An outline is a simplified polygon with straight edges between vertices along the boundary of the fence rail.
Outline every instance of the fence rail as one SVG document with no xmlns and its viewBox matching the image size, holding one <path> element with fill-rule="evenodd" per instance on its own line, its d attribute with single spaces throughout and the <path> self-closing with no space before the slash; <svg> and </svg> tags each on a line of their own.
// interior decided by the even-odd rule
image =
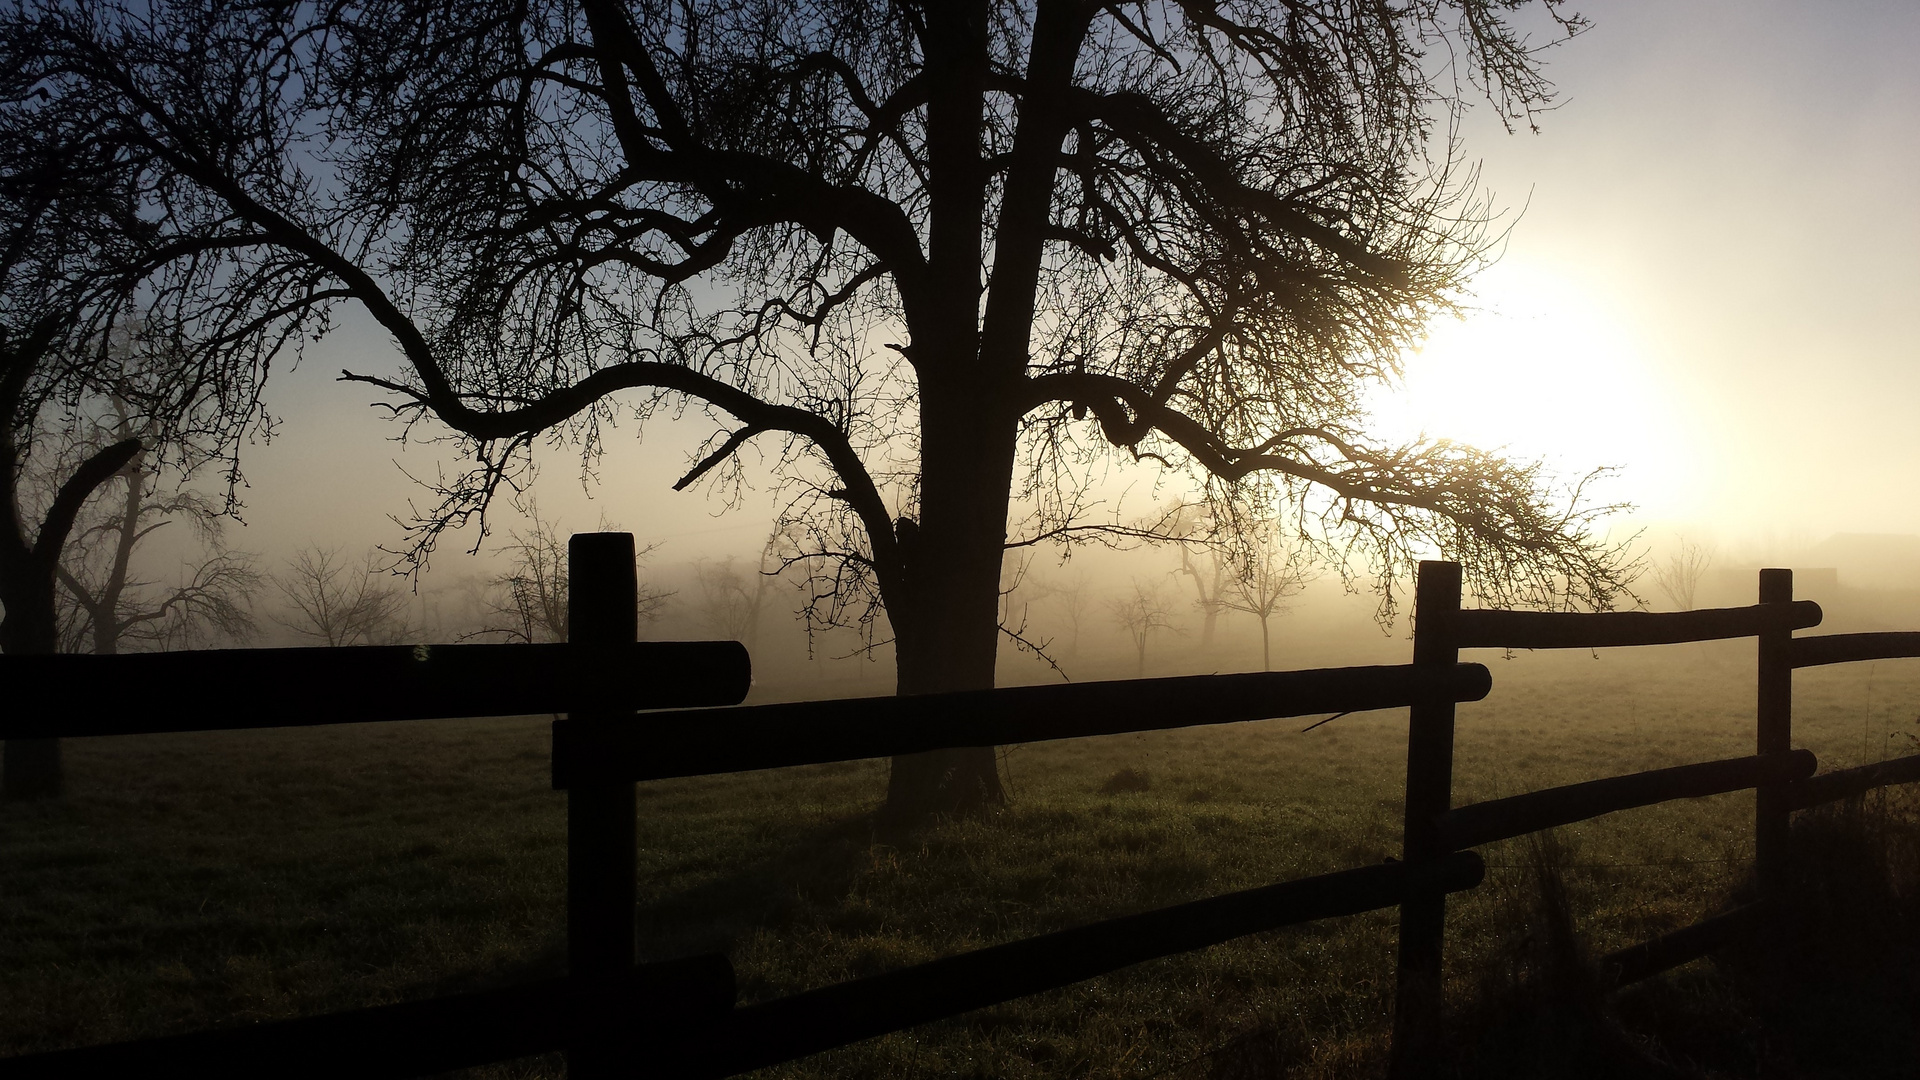
<svg viewBox="0 0 1920 1080">
<path fill-rule="evenodd" d="M 1450 848 L 1467 848 L 1587 820 L 1620 811 L 1679 799 L 1698 798 L 1803 779 L 1812 775 L 1818 765 L 1812 752 L 1802 749 L 1779 755 L 1759 755 L 1672 767 L 1595 780 L 1464 806 L 1442 815 L 1437 824 L 1443 842 Z"/>
<path fill-rule="evenodd" d="M 1456 648 L 1560 649 L 1646 646 L 1751 637 L 1769 630 L 1796 630 L 1818 625 L 1823 615 L 1814 601 L 1797 601 L 1787 605 L 1765 604 L 1742 607 L 1660 613 L 1639 611 L 1588 613 L 1463 609 L 1457 613 Z"/>
<path fill-rule="evenodd" d="M 1920 657 L 1920 632 L 1877 632 L 1818 636 L 1794 639 L 1791 648 L 1791 667 L 1798 668 L 1864 661 Z"/>
<path fill-rule="evenodd" d="M 1920 781 L 1920 755 L 1913 755 L 1805 778 L 1786 786 L 1785 800 L 1789 810 L 1803 810 L 1827 803 L 1857 796 L 1877 788 Z"/>
<path fill-rule="evenodd" d="M 1400 862 L 1361 868 L 1242 891 L 1000 945 L 739 1010 L 727 1021 L 712 1064 L 694 1075 L 720 1077 L 781 1062 L 890 1032 L 1075 983 L 1145 961 L 1220 944 L 1250 934 L 1311 921 L 1378 910 L 1400 903 L 1410 889 L 1464 890 L 1478 885 L 1484 876 L 1484 863 L 1473 853 L 1461 853 L 1430 867 L 1414 868 Z"/>
<path fill-rule="evenodd" d="M 1762 929 L 1773 907 L 1766 900 L 1741 906 L 1717 916 L 1604 956 L 1596 964 L 1602 990 L 1615 990 L 1711 954 L 1731 943 Z"/>
<path fill-rule="evenodd" d="M 409 1076 L 564 1049 L 573 1077 L 626 1075 L 643 1065 L 668 1075 L 727 1076 L 1097 976 L 1126 966 L 1301 922 L 1401 906 L 1392 1074 L 1408 1078 L 1430 1067 L 1440 1019 L 1446 896 L 1480 883 L 1485 867 L 1470 847 L 1667 800 L 1756 789 L 1756 857 L 1765 896 L 1775 887 L 1788 813 L 1890 784 L 1920 781 L 1920 755 L 1817 776 L 1812 753 L 1791 748 L 1791 673 L 1796 667 L 1920 655 L 1920 633 L 1791 637 L 1821 620 L 1817 604 L 1794 600 L 1788 571 L 1762 571 L 1759 605 L 1691 613 L 1544 613 L 1462 609 L 1458 566 L 1424 562 L 1416 588 L 1413 664 L 1015 688 L 979 692 L 728 708 L 747 692 L 749 659 L 738 643 L 634 643 L 633 539 L 627 534 L 586 534 L 571 540 L 572 643 L 565 645 L 223 651 L 114 657 L 0 657 L 0 679 L 49 687 L 87 686 L 88 711 L 0 717 L 0 738 L 30 738 L 555 712 L 553 784 L 568 791 L 568 976 L 510 988 L 245 1027 L 0 1060 L 0 1075 L 24 1077 L 185 1071 L 207 1076 Z M 746 1007 L 735 1007 L 732 967 L 720 956 L 635 965 L 635 781 L 981 746 L 1398 707 L 1410 708 L 1403 860 L 1256 888 L 1016 941 Z M 1455 705 L 1489 693 L 1489 670 L 1457 659 L 1461 648 L 1596 648 L 1745 637 L 1760 640 L 1755 756 L 1651 770 L 1453 808 Z M 1615 988 L 1697 958 L 1764 924 L 1764 900 L 1601 958 L 1602 983 Z M 221 686 L 244 705 L 225 715 L 201 707 L 155 708 L 143 690 L 166 681 Z"/>
<path fill-rule="evenodd" d="M 711 774 L 897 755 L 949 748 L 1035 742 L 1317 714 L 1404 707 L 1424 700 L 1473 701 L 1487 696 L 1492 676 L 1482 664 L 1460 664 L 1440 669 L 1410 665 L 1362 667 L 1014 687 L 986 691 L 804 702 L 650 715 L 640 724 L 558 722 L 555 727 L 554 786 Z"/>
<path fill-rule="evenodd" d="M 715 1022 L 734 1005 L 733 968 L 724 956 L 711 955 L 637 966 L 629 979 L 587 984 L 561 976 L 503 988 L 259 1024 L 0 1059 L 0 1074 L 11 1080 L 84 1077 L 189 1076 L 201 1078 L 324 1080 L 347 1076 L 372 1080 L 395 1080 L 561 1050 L 580 1033 L 657 1021 L 688 1028 Z"/>
<path fill-rule="evenodd" d="M 45 687 L 50 694 L 73 688 L 59 709 L 13 709 L 0 716 L 0 739 L 126 735 L 462 717 L 731 705 L 744 699 L 750 684 L 750 659 L 739 642 L 648 642 L 598 648 L 563 644 L 474 644 L 223 650 L 137 654 L 0 656 L 0 683 Z M 155 694 L 156 687 L 206 687 L 206 693 Z"/>
</svg>

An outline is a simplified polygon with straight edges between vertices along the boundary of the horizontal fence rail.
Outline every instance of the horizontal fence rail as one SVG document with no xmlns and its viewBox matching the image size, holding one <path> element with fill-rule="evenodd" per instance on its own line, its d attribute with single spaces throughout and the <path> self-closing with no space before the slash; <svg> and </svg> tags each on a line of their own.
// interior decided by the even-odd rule
<svg viewBox="0 0 1920 1080">
<path fill-rule="evenodd" d="M 1587 613 L 1462 609 L 1455 613 L 1454 638 L 1458 648 L 1546 649 L 1628 647 L 1750 637 L 1767 630 L 1802 629 L 1818 625 L 1823 617 L 1818 603 L 1804 600 L 1788 603 L 1661 613 L 1638 611 Z"/>
<path fill-rule="evenodd" d="M 1920 754 L 1899 758 L 1800 779 L 1786 786 L 1784 798 L 1788 810 L 1804 810 L 1826 803 L 1854 797 L 1876 788 L 1920 781 Z"/>
<path fill-rule="evenodd" d="M 1920 632 L 1877 632 L 1867 633 L 1824 635 L 1794 639 L 1791 643 L 1790 663 L 1793 668 L 1800 668 L 1852 662 L 1920 657 Z"/>
<path fill-rule="evenodd" d="M 982 949 L 737 1010 L 711 1045 L 712 1061 L 699 1065 L 692 1076 L 727 1076 L 1088 979 L 1149 960 L 1215 945 L 1246 935 L 1320 919 L 1373 911 L 1400 903 L 1411 887 L 1455 892 L 1476 886 L 1484 878 L 1484 863 L 1473 853 L 1460 853 L 1425 867 L 1389 863 L 1256 888 Z"/>
<path fill-rule="evenodd" d="M 1810 751 L 1797 749 L 1781 755 L 1760 755 L 1679 766 L 1569 785 L 1460 807 L 1440 816 L 1436 824 L 1443 843 L 1452 848 L 1465 848 L 1510 838 L 1619 811 L 1682 798 L 1695 798 L 1802 779 L 1813 774 L 1818 762 Z"/>
<path fill-rule="evenodd" d="M 31 1055 L 0 1062 L 0 1075 L 13 1079 L 91 1075 L 192 1075 L 200 1077 L 408 1077 L 559 1050 L 581 1031 L 624 1031 L 635 1061 L 682 1076 L 726 1076 L 1096 977 L 1127 966 L 1299 923 L 1391 907 L 1412 887 L 1457 891 L 1474 887 L 1484 878 L 1484 864 L 1474 853 L 1460 853 L 1428 868 L 1391 863 L 1260 887 L 998 945 L 733 1011 L 734 971 L 724 956 L 712 955 L 641 966 L 632 979 L 586 983 L 554 978 L 509 988 L 265 1024 Z"/>
<path fill-rule="evenodd" d="M 0 655 L 0 684 L 71 690 L 57 709 L 10 708 L 0 718 L 0 739 L 119 735 L 561 712 L 730 705 L 743 700 L 750 685 L 750 657 L 738 641 L 647 642 L 609 647 L 556 644 L 475 644 L 224 650 L 112 655 Z M 155 694 L 155 687 L 181 687 L 178 694 Z"/>
<path fill-rule="evenodd" d="M 47 1078 L 169 1076 L 247 1080 L 264 1077 L 322 1080 L 348 1076 L 377 1080 L 425 1075 L 560 1050 L 579 1032 L 653 1027 L 663 1023 L 691 1029 L 716 1022 L 734 1006 L 733 967 L 724 956 L 712 955 L 639 966 L 631 978 L 580 985 L 566 978 L 538 980 L 506 988 L 239 1027 L 0 1059 L 0 1077 L 15 1080 Z"/>
<path fill-rule="evenodd" d="M 1746 905 L 1645 942 L 1609 954 L 1599 959 L 1597 965 L 1602 991 L 1618 989 L 1703 957 L 1764 927 L 1772 908 L 1765 900 Z"/>
<path fill-rule="evenodd" d="M 1033 742 L 1295 716 L 1404 707 L 1425 700 L 1478 701 L 1490 691 L 1491 675 L 1482 664 L 1444 667 L 1401 665 L 1012 687 L 985 691 L 778 704 L 682 713 L 662 713 L 619 724 L 555 723 L 553 785 L 561 789 L 579 784 L 713 774 L 906 754 L 948 748 Z"/>
</svg>

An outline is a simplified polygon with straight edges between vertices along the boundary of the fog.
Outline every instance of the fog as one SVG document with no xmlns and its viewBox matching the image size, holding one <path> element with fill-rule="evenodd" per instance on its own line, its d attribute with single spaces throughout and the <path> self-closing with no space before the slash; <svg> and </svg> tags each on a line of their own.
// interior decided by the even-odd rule
<svg viewBox="0 0 1920 1080">
<path fill-rule="evenodd" d="M 1408 381 L 1378 399 L 1382 432 L 1445 435 L 1552 461 L 1569 477 L 1601 464 L 1620 468 L 1600 497 L 1636 505 L 1611 524 L 1615 539 L 1635 537 L 1656 565 L 1684 538 L 1712 549 L 1715 573 L 1731 583 L 1764 562 L 1830 569 L 1845 588 L 1907 587 L 1899 537 L 1920 534 L 1920 502 L 1910 497 L 1920 438 L 1911 410 L 1920 390 L 1920 351 L 1911 334 L 1920 282 L 1920 74 L 1908 52 L 1920 35 L 1920 9 L 1906 3 L 1714 2 L 1678 6 L 1635 0 L 1594 11 L 1594 29 L 1550 55 L 1561 104 L 1532 132 L 1505 133 L 1486 109 L 1470 116 L 1462 145 L 1512 232 L 1463 321 L 1436 326 L 1428 346 L 1408 359 Z M 454 467 L 447 446 L 404 444 L 366 389 L 333 381 L 339 369 L 392 370 L 398 358 L 379 331 L 348 314 L 342 327 L 269 382 L 269 407 L 283 420 L 274 440 L 245 450 L 245 522 L 229 538 L 276 570 L 302 545 L 358 551 L 405 544 L 400 520 L 432 496 L 408 478 Z M 613 524 L 656 546 L 646 573 L 673 596 L 649 634 L 695 636 L 706 628 L 691 571 L 696 560 L 757 560 L 777 504 L 766 470 L 735 507 L 671 487 L 711 428 L 697 417 L 614 431 L 589 478 L 571 446 L 543 446 L 535 494 L 545 516 L 571 529 Z M 1132 675 L 1137 657 L 1106 606 L 1143 580 L 1167 590 L 1173 625 L 1149 644 L 1147 674 L 1259 667 L 1258 625 L 1250 615 L 1227 615 L 1211 649 L 1200 648 L 1202 614 L 1175 551 L 1091 552 L 1063 564 L 1042 552 L 1013 601 L 1026 604 L 1033 633 L 1061 648 L 1061 613 L 1045 589 L 1084 575 L 1093 594 L 1078 654 L 1060 661 L 1073 678 Z M 1277 668 L 1403 653 L 1405 627 L 1376 624 L 1377 597 L 1348 595 L 1327 575 L 1275 620 Z M 858 637 L 841 631 L 808 644 L 787 615 L 798 600 L 769 601 L 763 665 L 787 681 L 805 677 L 881 693 L 892 684 L 887 656 L 858 657 Z M 413 603 L 421 632 L 454 633 L 456 596 L 502 571 L 496 546 L 470 529 L 441 545 Z M 1006 682 L 1059 676 L 1010 645 L 1000 667 Z M 501 505 L 496 540 L 525 522 Z M 1131 495 L 1140 513 L 1177 493 Z M 1655 608 L 1669 602 L 1646 580 L 1637 588 Z"/>
</svg>

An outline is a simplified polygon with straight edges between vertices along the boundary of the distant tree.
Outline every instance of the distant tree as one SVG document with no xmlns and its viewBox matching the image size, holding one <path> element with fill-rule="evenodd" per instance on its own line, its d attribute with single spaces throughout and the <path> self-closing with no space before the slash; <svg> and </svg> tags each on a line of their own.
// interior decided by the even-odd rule
<svg viewBox="0 0 1920 1080">
<path fill-rule="evenodd" d="M 1202 2 L 691 0 L 345 0 L 336 4 L 20 0 L 0 16 L 0 102 L 19 122 L 88 133 L 110 175 L 141 177 L 164 208 L 131 224 L 167 242 L 215 244 L 229 271 L 201 281 L 207 300 L 307 315 L 350 301 L 391 335 L 405 369 L 353 373 L 410 421 L 433 416 L 464 438 L 475 464 L 420 521 L 417 556 L 523 476 L 537 442 L 574 440 L 590 456 L 613 419 L 695 411 L 715 421 L 710 446 L 677 485 L 734 483 L 748 443 L 778 446 L 775 467 L 820 557 L 843 563 L 831 609 L 867 628 L 883 603 L 903 694 L 992 687 L 1000 632 L 997 594 L 1004 546 L 1071 535 L 1088 479 L 1113 458 L 1159 466 L 1224 498 L 1251 495 L 1304 508 L 1323 558 L 1377 569 L 1386 608 L 1417 553 L 1435 549 L 1462 562 L 1475 589 L 1502 600 L 1609 604 L 1621 591 L 1621 554 L 1591 532 L 1595 513 L 1536 466 L 1435 439 L 1396 446 L 1373 433 L 1365 405 L 1433 315 L 1450 310 L 1493 247 L 1488 213 L 1451 141 L 1468 94 L 1484 94 L 1507 123 L 1529 123 L 1550 100 L 1538 42 L 1514 24 L 1529 7 L 1570 35 L 1583 25 L 1556 1 Z M 998 800 L 994 751 L 975 747 L 895 761 L 888 805 L 909 816 Z"/>
<path fill-rule="evenodd" d="M 693 568 L 702 624 L 721 639 L 739 641 L 751 651 L 757 642 L 765 600 L 776 578 L 766 572 L 765 563 L 751 571 L 744 571 L 738 567 L 736 557 L 729 555 L 717 561 L 702 559 L 695 561 Z"/>
<path fill-rule="evenodd" d="M 1223 595 L 1222 603 L 1227 609 L 1251 614 L 1259 620 L 1262 638 L 1263 670 L 1272 670 L 1269 621 L 1274 615 L 1285 613 L 1284 599 L 1302 591 L 1307 579 L 1307 572 L 1297 552 L 1282 542 L 1271 526 L 1255 531 L 1237 552 Z"/>
<path fill-rule="evenodd" d="M 509 560 L 509 570 L 487 582 L 485 626 L 468 637 L 487 636 L 526 643 L 567 641 L 569 604 L 568 535 L 558 522 L 542 518 L 536 503 L 527 503 L 528 526 L 525 531 L 513 531 L 502 549 Z M 644 623 L 657 619 L 672 594 L 648 587 L 642 578 L 639 588 L 637 618 Z M 642 561 L 656 549 L 657 544 L 641 548 L 635 556 Z"/>
<path fill-rule="evenodd" d="M 1168 523 L 1158 531 L 1176 541 L 1181 561 L 1180 573 L 1191 581 L 1196 595 L 1195 604 L 1202 614 L 1201 644 L 1202 651 L 1212 649 L 1219 616 L 1229 609 L 1223 595 L 1229 580 L 1228 563 L 1220 547 L 1220 528 L 1206 507 L 1181 505 L 1167 516 Z"/>
<path fill-rule="evenodd" d="M 1065 630 L 1066 640 L 1061 652 L 1063 657 L 1073 657 L 1078 655 L 1082 630 L 1093 601 L 1088 574 L 1083 570 L 1042 580 L 1037 584 L 1041 599 L 1056 613 Z"/>
<path fill-rule="evenodd" d="M 1655 563 L 1652 572 L 1656 585 L 1678 610 L 1694 610 L 1698 587 L 1712 563 L 1716 553 L 1714 546 L 1700 544 L 1682 536 L 1677 538 L 1676 550 L 1663 562 Z"/>
<path fill-rule="evenodd" d="M 271 580 L 285 602 L 285 609 L 271 618 L 294 633 L 330 647 L 399 644 L 410 636 L 407 620 L 408 594 L 397 577 L 376 567 L 371 553 L 357 561 L 345 559 L 339 549 L 303 548 L 297 552 L 284 571 Z"/>
<path fill-rule="evenodd" d="M 139 438 L 142 447 L 85 508 L 56 569 L 61 591 L 61 651 L 111 655 L 128 648 L 179 648 L 243 641 L 257 629 L 250 603 L 266 581 L 250 554 L 229 549 L 223 539 L 223 513 L 207 496 L 183 486 L 167 490 L 147 448 L 159 442 L 150 431 L 136 435 L 127 402 L 114 396 L 94 438 L 61 459 L 87 455 L 97 447 Z M 136 578 L 133 571 L 134 557 L 145 540 L 167 525 L 182 525 L 196 532 L 200 554 L 183 562 L 180 575 L 170 583 Z"/>
<path fill-rule="evenodd" d="M 1120 599 L 1109 601 L 1109 609 L 1114 622 L 1127 634 L 1136 651 L 1138 677 L 1145 675 L 1148 644 L 1154 633 L 1176 629 L 1163 585 L 1157 580 L 1146 582 L 1134 577 L 1130 594 Z"/>
</svg>

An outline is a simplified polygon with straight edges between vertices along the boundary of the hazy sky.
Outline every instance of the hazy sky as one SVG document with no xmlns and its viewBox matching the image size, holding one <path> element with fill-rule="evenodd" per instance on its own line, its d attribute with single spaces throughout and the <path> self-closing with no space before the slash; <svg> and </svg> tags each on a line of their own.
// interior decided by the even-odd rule
<svg viewBox="0 0 1920 1080">
<path fill-rule="evenodd" d="M 1625 2 L 1589 6 L 1595 29 L 1552 54 L 1561 107 L 1542 117 L 1540 134 L 1505 134 L 1483 109 L 1467 128 L 1465 153 L 1484 162 L 1483 185 L 1518 215 L 1504 259 L 1481 279 L 1478 315 L 1437 329 L 1428 348 L 1411 362 L 1405 396 L 1382 404 L 1383 423 L 1551 456 L 1570 472 L 1606 462 L 1626 469 L 1607 494 L 1641 504 L 1639 519 L 1743 544 L 1768 533 L 1920 532 L 1920 346 L 1914 339 L 1920 264 L 1920 4 L 1822 1 Z M 388 518 L 419 496 L 391 462 L 431 472 L 435 455 L 414 447 L 401 454 L 366 390 L 329 381 L 339 367 L 387 368 L 382 337 L 350 324 L 269 389 L 271 406 L 285 418 L 282 436 L 245 459 L 254 488 L 242 545 L 275 553 L 302 542 L 360 545 L 400 539 Z M 578 460 L 565 451 L 544 454 L 541 504 L 582 528 L 604 516 L 646 537 L 667 539 L 666 559 L 755 549 L 771 515 L 770 496 L 721 519 L 702 496 L 670 491 L 698 428 L 653 432 L 642 447 L 617 434 L 592 503 L 578 485 Z"/>
</svg>

